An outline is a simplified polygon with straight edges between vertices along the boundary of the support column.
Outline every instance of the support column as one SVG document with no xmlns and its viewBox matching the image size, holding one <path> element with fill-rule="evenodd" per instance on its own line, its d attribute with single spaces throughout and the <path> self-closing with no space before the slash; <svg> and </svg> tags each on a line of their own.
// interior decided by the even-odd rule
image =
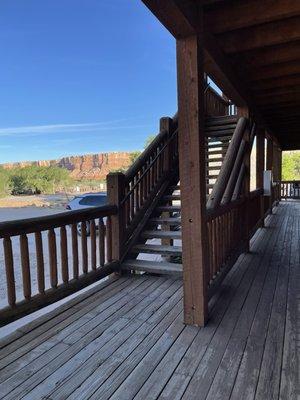
<svg viewBox="0 0 300 400">
<path fill-rule="evenodd" d="M 263 128 L 259 127 L 257 131 L 256 144 L 257 157 L 256 158 L 256 185 L 257 189 L 263 189 L 264 168 L 265 146 L 265 133 Z M 261 212 L 261 227 L 264 227 L 264 197 L 262 194 L 261 198 L 261 202 L 260 206 Z"/>
<path fill-rule="evenodd" d="M 186 324 L 201 326 L 205 324 L 208 314 L 207 284 L 206 271 L 208 267 L 208 238 L 205 218 L 206 212 L 205 151 L 204 110 L 203 63 L 204 59 L 202 39 L 196 35 L 177 40 L 178 97 L 179 123 L 179 164 L 181 195 L 181 208 L 183 260 L 184 306 L 184 320 Z"/>
<path fill-rule="evenodd" d="M 246 238 L 245 247 L 245 251 L 248 252 L 250 251 L 250 233 L 249 229 L 250 221 L 250 209 L 249 205 L 250 197 L 250 176 L 251 156 L 250 135 L 250 128 L 248 128 L 247 132 L 244 137 L 246 141 L 246 152 L 244 164 L 246 168 L 245 167 L 245 172 L 244 191 L 246 202 L 246 229 L 245 240 Z"/>
<path fill-rule="evenodd" d="M 266 164 L 266 168 L 267 170 L 271 170 L 273 175 L 274 170 L 273 169 L 273 140 L 270 138 L 268 138 L 267 141 L 267 145 Z M 269 210 L 270 214 L 272 214 L 272 192 L 270 195 Z"/>
<path fill-rule="evenodd" d="M 116 205 L 118 208 L 118 214 L 111 217 L 112 237 L 112 260 L 120 261 L 122 257 L 125 222 L 124 207 L 122 207 L 121 202 L 123 200 L 125 192 L 125 175 L 122 173 L 116 172 L 118 173 L 109 173 L 107 176 L 107 189 L 108 201 L 110 205 Z"/>
<path fill-rule="evenodd" d="M 273 172 L 273 142 L 271 138 L 268 138 L 267 141 L 267 147 L 266 164 L 266 169 L 268 170 L 272 170 Z"/>
</svg>

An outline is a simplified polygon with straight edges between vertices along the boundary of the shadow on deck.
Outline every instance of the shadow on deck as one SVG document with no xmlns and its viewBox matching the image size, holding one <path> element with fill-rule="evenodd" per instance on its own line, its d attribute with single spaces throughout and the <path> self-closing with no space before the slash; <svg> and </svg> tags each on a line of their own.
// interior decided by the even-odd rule
<svg viewBox="0 0 300 400">
<path fill-rule="evenodd" d="M 224 281 L 218 294 L 213 297 L 210 303 L 210 319 L 206 327 L 201 329 L 183 325 L 182 296 L 182 282 L 178 279 L 150 276 L 126 276 L 112 279 L 78 299 L 63 305 L 59 309 L 18 331 L 8 340 L 2 342 L 0 353 L 0 399 L 143 399 L 223 399 L 296 399 L 299 394 L 299 355 L 297 346 L 299 338 L 299 292 L 300 288 L 299 241 L 300 203 L 282 202 L 267 222 L 267 227 L 258 231 L 252 241 L 252 252 L 241 256 Z"/>
</svg>

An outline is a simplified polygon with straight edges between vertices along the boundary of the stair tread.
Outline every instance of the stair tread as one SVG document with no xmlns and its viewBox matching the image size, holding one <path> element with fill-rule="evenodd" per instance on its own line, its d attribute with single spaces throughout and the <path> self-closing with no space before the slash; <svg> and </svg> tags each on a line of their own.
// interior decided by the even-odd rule
<svg viewBox="0 0 300 400">
<path fill-rule="evenodd" d="M 172 224 L 176 225 L 181 224 L 181 218 L 173 217 L 167 218 L 161 217 L 159 218 L 151 218 L 149 221 L 149 222 L 154 223 L 161 224 L 163 223 Z"/>
<path fill-rule="evenodd" d="M 236 116 L 215 116 L 213 117 L 208 117 L 205 122 L 205 126 L 207 127 L 213 125 L 223 125 L 236 123 L 238 121 L 238 117 Z"/>
<path fill-rule="evenodd" d="M 133 247 L 131 251 L 135 253 L 153 253 L 157 254 L 176 255 L 181 255 L 182 251 L 182 247 L 180 246 L 172 246 L 162 245 L 156 244 L 158 245 L 152 244 L 138 244 L 134 246 Z"/>
<path fill-rule="evenodd" d="M 155 209 L 158 211 L 179 211 L 181 210 L 181 206 L 177 205 L 179 206 L 160 206 Z"/>
<path fill-rule="evenodd" d="M 144 238 L 156 238 L 161 239 L 159 238 L 181 239 L 181 231 L 170 231 L 152 230 L 147 230 L 143 232 L 141 236 Z"/>
<path fill-rule="evenodd" d="M 172 195 L 166 195 L 162 198 L 165 200 L 180 200 L 181 198 L 180 194 L 174 194 Z"/>
<path fill-rule="evenodd" d="M 162 262 L 156 261 L 130 259 L 124 261 L 121 265 L 121 269 L 132 269 L 137 270 L 154 273 L 165 274 L 178 275 L 182 276 L 182 264 L 172 263 L 167 262 L 163 261 Z"/>
</svg>

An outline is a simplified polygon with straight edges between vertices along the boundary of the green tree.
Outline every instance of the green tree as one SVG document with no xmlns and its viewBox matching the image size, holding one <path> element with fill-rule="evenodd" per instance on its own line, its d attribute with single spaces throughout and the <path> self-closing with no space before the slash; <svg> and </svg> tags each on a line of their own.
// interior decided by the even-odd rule
<svg viewBox="0 0 300 400">
<path fill-rule="evenodd" d="M 57 188 L 67 187 L 71 182 L 69 171 L 63 168 L 55 167 L 51 166 L 51 167 L 36 166 L 35 165 L 22 168 L 15 168 L 10 171 L 9 185 L 13 194 L 34 193 L 54 193 Z"/>
<path fill-rule="evenodd" d="M 150 137 L 149 135 L 147 139 L 146 139 L 144 148 L 146 149 L 153 141 L 155 139 L 156 135 L 150 135 Z"/>
<path fill-rule="evenodd" d="M 286 152 L 283 152 L 282 163 L 282 179 L 285 180 L 300 180 L 300 152 L 298 151 L 290 151 Z"/>
<path fill-rule="evenodd" d="M 9 193 L 9 174 L 7 170 L 2 167 L 0 167 L 0 196 L 4 196 L 5 194 Z"/>
<path fill-rule="evenodd" d="M 130 159 L 132 165 L 138 158 L 141 154 L 141 151 L 135 151 L 130 154 Z"/>
</svg>

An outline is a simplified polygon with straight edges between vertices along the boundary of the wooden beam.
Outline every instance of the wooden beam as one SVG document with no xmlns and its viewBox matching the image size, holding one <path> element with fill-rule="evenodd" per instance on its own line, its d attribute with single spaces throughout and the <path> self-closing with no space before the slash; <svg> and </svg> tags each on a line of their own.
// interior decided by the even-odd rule
<svg viewBox="0 0 300 400">
<path fill-rule="evenodd" d="M 246 98 L 247 99 L 250 95 L 246 93 L 247 88 L 246 90 L 240 82 L 235 73 L 226 59 L 223 53 L 214 42 L 210 35 L 206 35 L 206 44 L 207 48 L 205 51 L 205 59 L 204 70 L 222 90 L 226 95 L 229 98 L 233 101 L 233 103 L 239 106 L 245 106 L 247 102 Z"/>
<path fill-rule="evenodd" d="M 143 2 L 157 18 L 169 31 L 175 38 L 179 38 L 188 36 L 194 34 L 197 29 L 198 22 L 197 17 L 197 13 L 194 12 L 197 7 L 196 3 L 190 0 L 183 1 L 173 0 L 142 0 Z"/>
<path fill-rule="evenodd" d="M 269 88 L 270 89 L 259 90 L 255 90 L 254 93 L 256 98 L 261 98 L 275 96 L 279 96 L 283 94 L 294 93 L 300 93 L 300 85 L 290 85 L 292 86 Z"/>
<path fill-rule="evenodd" d="M 207 294 L 208 238 L 205 218 L 206 208 L 205 156 L 204 104 L 203 91 L 203 43 L 199 37 L 193 36 L 177 40 L 178 99 L 179 143 L 179 163 L 181 194 L 181 209 L 184 289 L 184 319 L 186 324 L 204 326 L 208 315 Z"/>
<path fill-rule="evenodd" d="M 226 54 L 236 53 L 246 51 L 257 48 L 263 48 L 274 45 L 286 43 L 300 39 L 300 17 L 298 16 L 292 18 L 260 25 L 250 28 L 241 29 L 237 31 L 233 31 L 219 35 L 217 37 L 221 46 Z"/>
<path fill-rule="evenodd" d="M 231 58 L 233 65 L 241 65 L 239 64 L 247 65 L 247 67 L 259 67 L 274 64 L 291 61 L 298 60 L 300 59 L 300 41 L 294 41 L 296 42 L 287 43 L 279 45 L 274 45 L 267 48 L 251 50 L 243 53 L 237 53 L 236 55 L 232 55 Z"/>
<path fill-rule="evenodd" d="M 268 66 L 253 69 L 250 71 L 249 69 L 249 77 L 251 81 L 260 81 L 266 79 L 276 78 L 282 76 L 289 76 L 294 75 L 299 73 L 300 69 L 300 59 L 290 62 L 286 62 Z"/>
<path fill-rule="evenodd" d="M 251 84 L 251 88 L 254 90 L 258 90 L 256 89 L 262 90 L 272 88 L 284 87 L 293 85 L 297 85 L 300 84 L 300 77 L 299 73 L 291 76 L 285 76 L 273 78 L 270 78 L 265 80 L 259 81 L 255 81 Z"/>
<path fill-rule="evenodd" d="M 281 94 L 280 96 L 276 96 L 266 97 L 257 98 L 257 101 L 256 101 L 259 106 L 268 106 L 273 107 L 271 106 L 281 104 L 285 104 L 287 103 L 291 105 L 295 105 L 299 104 L 300 100 L 300 94 L 299 92 L 297 93 L 293 93 Z"/>
<path fill-rule="evenodd" d="M 250 1 L 241 1 L 233 3 L 227 1 L 220 4 L 216 7 L 209 9 L 205 14 L 205 18 L 206 24 L 213 33 L 219 33 L 232 30 L 249 27 L 290 17 L 296 16 L 300 14 L 300 2 L 293 0 L 263 0 L 254 0 Z"/>
<path fill-rule="evenodd" d="M 170 32 L 176 38 L 180 38 L 192 35 L 201 30 L 200 23 L 200 19 L 197 6 L 202 5 L 192 0 L 187 0 L 183 1 L 179 0 L 143 0 L 143 2 L 153 13 Z M 240 105 L 245 105 L 247 95 L 244 90 L 230 64 L 220 49 L 219 49 L 213 36 L 206 31 L 204 41 L 205 48 L 206 46 L 204 71 L 207 73 L 235 104 Z"/>
</svg>

